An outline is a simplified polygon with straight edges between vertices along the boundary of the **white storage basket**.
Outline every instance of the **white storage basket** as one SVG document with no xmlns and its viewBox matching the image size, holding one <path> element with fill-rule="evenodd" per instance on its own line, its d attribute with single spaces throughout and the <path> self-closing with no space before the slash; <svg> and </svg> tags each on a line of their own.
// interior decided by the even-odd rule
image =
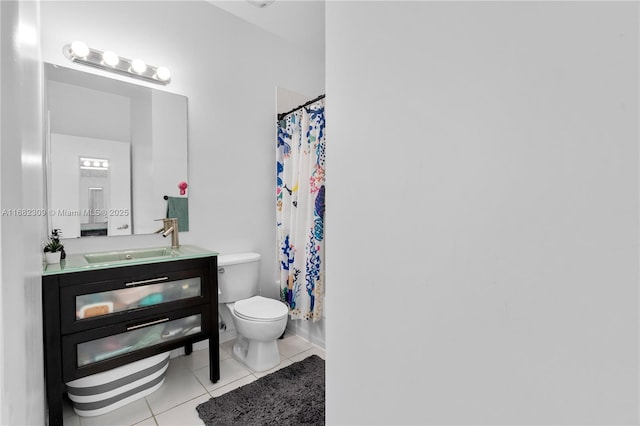
<svg viewBox="0 0 640 426">
<path fill-rule="evenodd" d="M 144 397 L 157 389 L 163 384 L 169 362 L 170 351 L 125 365 L 110 370 L 85 377 L 66 383 L 67 392 L 72 402 L 74 411 L 80 416 L 88 417 L 102 415 Z"/>
</svg>

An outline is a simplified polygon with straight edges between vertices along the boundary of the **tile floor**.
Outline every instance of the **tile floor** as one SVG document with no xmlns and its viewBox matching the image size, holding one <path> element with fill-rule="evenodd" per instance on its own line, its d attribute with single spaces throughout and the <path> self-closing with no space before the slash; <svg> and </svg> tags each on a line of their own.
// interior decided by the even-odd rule
<svg viewBox="0 0 640 426">
<path fill-rule="evenodd" d="M 284 338 L 278 341 L 281 363 L 273 369 L 265 372 L 257 373 L 242 365 L 231 356 L 231 350 L 234 340 L 220 344 L 220 380 L 214 384 L 208 380 L 208 349 L 195 351 L 190 355 L 171 359 L 164 384 L 158 390 L 144 398 L 106 414 L 94 417 L 78 417 L 69 405 L 65 406 L 64 419 L 64 426 L 84 426 L 97 425 L 120 426 L 178 426 L 203 425 L 195 409 L 196 406 L 210 399 L 252 382 L 263 376 L 314 354 L 325 359 L 325 350 L 287 331 Z"/>
</svg>

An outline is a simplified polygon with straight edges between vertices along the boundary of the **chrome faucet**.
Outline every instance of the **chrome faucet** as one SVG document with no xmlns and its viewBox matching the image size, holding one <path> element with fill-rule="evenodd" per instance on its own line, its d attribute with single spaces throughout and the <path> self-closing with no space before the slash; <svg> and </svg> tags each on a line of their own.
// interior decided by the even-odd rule
<svg viewBox="0 0 640 426">
<path fill-rule="evenodd" d="M 166 237 L 171 233 L 171 247 L 175 249 L 179 248 L 179 237 L 178 218 L 166 218 L 157 220 L 163 220 L 163 227 L 156 231 L 156 233 L 162 233 L 162 237 Z"/>
</svg>

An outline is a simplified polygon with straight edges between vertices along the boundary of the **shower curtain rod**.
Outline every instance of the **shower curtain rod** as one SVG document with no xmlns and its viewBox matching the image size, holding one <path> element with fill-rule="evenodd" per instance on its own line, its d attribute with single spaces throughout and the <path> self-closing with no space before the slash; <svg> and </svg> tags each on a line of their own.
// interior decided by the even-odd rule
<svg viewBox="0 0 640 426">
<path fill-rule="evenodd" d="M 278 114 L 277 116 L 278 120 L 282 120 L 285 116 L 299 109 L 307 106 L 311 104 L 324 98 L 326 94 L 323 94 L 303 104 L 298 106 L 287 112 Z"/>
</svg>

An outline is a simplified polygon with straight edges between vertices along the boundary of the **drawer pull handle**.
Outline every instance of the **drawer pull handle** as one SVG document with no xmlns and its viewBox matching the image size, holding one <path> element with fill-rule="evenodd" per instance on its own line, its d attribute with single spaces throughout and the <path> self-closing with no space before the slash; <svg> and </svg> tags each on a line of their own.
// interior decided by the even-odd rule
<svg viewBox="0 0 640 426">
<path fill-rule="evenodd" d="M 169 318 L 163 318 L 156 320 L 141 324 L 130 326 L 127 327 L 127 331 L 129 331 L 141 328 L 148 326 L 157 324 L 169 321 Z"/>
<path fill-rule="evenodd" d="M 128 286 L 133 286 L 142 284 L 146 284 L 163 281 L 170 279 L 167 277 L 160 277 L 158 278 L 148 279 L 146 280 L 136 281 L 125 283 L 125 286 L 130 287 Z"/>
</svg>

